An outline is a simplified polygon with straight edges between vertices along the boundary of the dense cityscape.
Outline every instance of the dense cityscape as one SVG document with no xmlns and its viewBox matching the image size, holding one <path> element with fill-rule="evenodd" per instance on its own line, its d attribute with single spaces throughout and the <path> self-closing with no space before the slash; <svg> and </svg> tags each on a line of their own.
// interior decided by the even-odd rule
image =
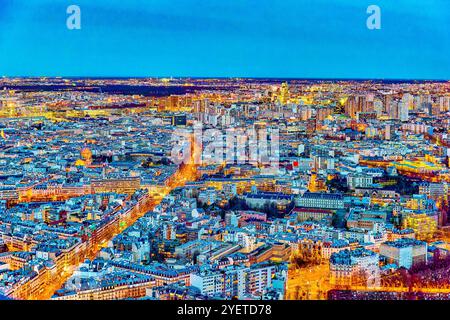
<svg viewBox="0 0 450 320">
<path fill-rule="evenodd" d="M 448 214 L 450 209 L 450 82 L 440 81 L 159 78 L 5 78 L 0 78 L 0 296 L 4 299 L 33 300 L 404 300 L 450 300 L 450 231 Z"/>
</svg>

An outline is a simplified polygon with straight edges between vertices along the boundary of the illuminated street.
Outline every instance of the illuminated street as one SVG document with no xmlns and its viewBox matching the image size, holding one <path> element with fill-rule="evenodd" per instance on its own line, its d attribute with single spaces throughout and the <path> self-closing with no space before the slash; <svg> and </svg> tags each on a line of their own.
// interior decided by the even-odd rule
<svg viewBox="0 0 450 320">
<path fill-rule="evenodd" d="M 329 271 L 328 265 L 324 263 L 316 266 L 299 269 L 289 273 L 289 277 L 287 283 L 286 298 L 290 300 L 324 300 L 327 296 L 327 292 L 331 287 L 329 283 Z"/>
</svg>

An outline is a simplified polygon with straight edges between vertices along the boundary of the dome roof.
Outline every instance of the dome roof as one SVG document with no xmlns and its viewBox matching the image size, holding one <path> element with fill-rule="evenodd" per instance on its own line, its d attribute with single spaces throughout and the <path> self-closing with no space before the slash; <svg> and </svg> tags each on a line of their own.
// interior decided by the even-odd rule
<svg viewBox="0 0 450 320">
<path fill-rule="evenodd" d="M 90 160 L 92 157 L 92 151 L 88 148 L 86 147 L 81 150 L 80 154 L 83 160 Z"/>
</svg>

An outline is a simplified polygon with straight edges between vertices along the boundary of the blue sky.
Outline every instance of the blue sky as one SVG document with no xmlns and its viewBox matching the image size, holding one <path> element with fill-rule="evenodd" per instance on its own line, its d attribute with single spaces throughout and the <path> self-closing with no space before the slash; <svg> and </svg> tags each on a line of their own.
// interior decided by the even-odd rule
<svg viewBox="0 0 450 320">
<path fill-rule="evenodd" d="M 180 76 L 341 78 L 450 79 L 450 0 L 442 0 L 119 0 L 0 0 L 0 75 L 13 76 Z M 80 6 L 82 14 L 82 30 L 68 30 L 66 26 L 66 8 L 73 3 Z M 366 28 L 367 6 L 377 4 L 382 11 L 382 30 L 370 30 Z"/>
</svg>

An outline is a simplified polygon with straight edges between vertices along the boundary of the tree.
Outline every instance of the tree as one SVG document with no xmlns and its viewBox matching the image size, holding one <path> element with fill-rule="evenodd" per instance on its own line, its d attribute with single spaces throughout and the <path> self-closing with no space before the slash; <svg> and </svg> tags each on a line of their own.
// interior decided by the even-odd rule
<svg viewBox="0 0 450 320">
<path fill-rule="evenodd" d="M 237 196 L 236 196 L 229 200 L 227 211 L 228 210 L 248 210 L 249 208 L 245 201 Z"/>
</svg>

